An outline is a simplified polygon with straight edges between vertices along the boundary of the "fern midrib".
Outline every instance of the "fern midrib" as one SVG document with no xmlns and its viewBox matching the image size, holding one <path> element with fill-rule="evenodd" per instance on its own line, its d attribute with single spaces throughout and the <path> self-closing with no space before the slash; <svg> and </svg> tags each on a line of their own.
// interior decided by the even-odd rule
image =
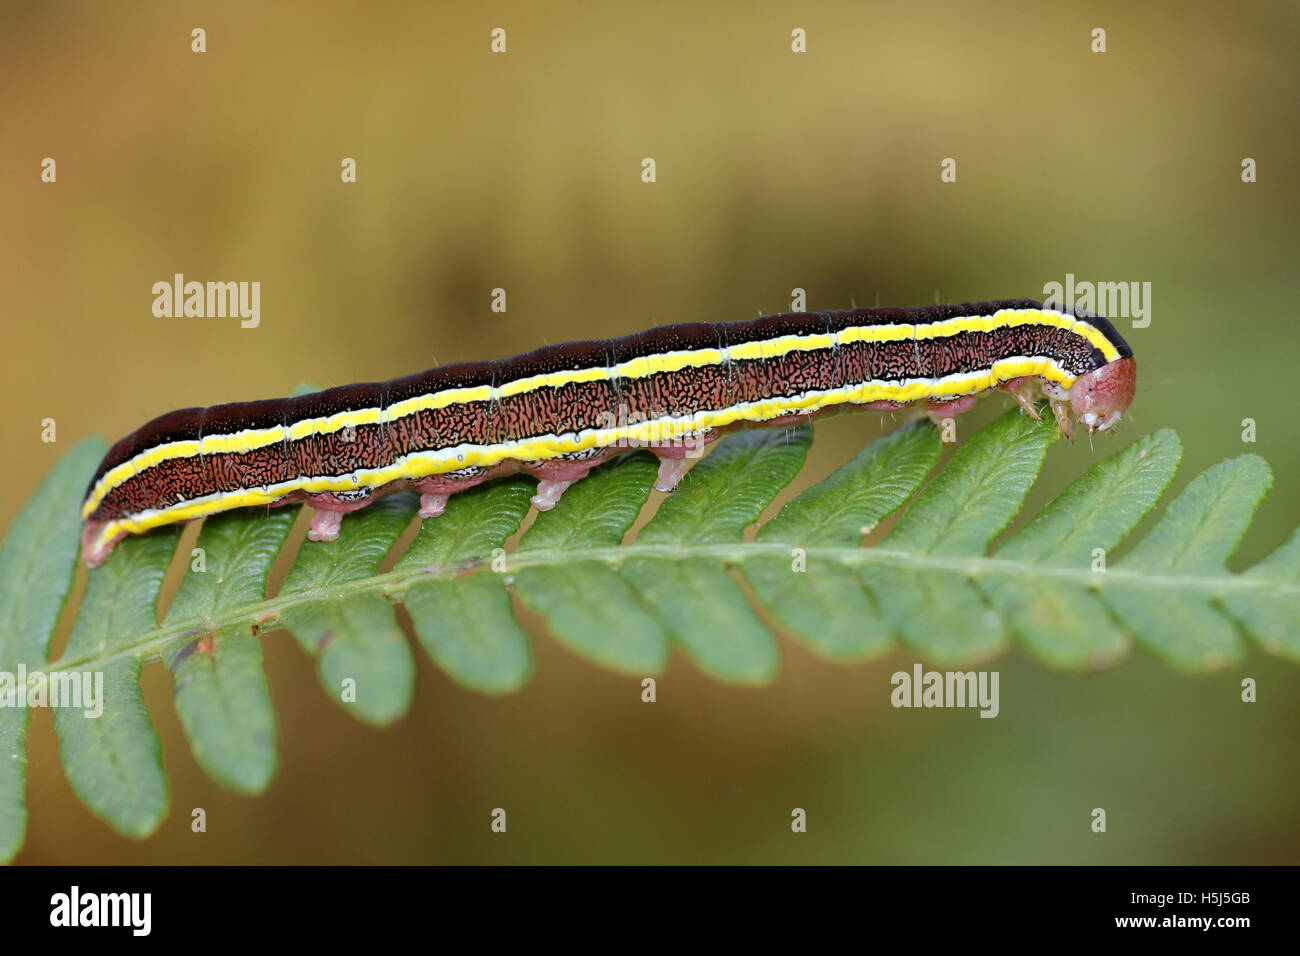
<svg viewBox="0 0 1300 956">
<path fill-rule="evenodd" d="M 1016 579 L 1058 580 L 1096 590 L 1115 585 L 1180 592 L 1188 590 L 1201 596 L 1220 597 L 1230 592 L 1251 593 L 1263 590 L 1300 599 L 1300 583 L 1260 575 L 1155 573 L 1117 568 L 1098 573 L 1088 569 L 1003 560 L 995 557 L 923 554 L 884 547 L 812 546 L 803 549 L 807 558 L 819 558 L 848 567 L 882 564 L 920 571 L 955 572 L 971 579 L 998 574 Z M 191 619 L 148 631 L 135 641 L 106 656 L 85 655 L 62 658 L 42 670 L 47 674 L 76 669 L 96 669 L 120 658 L 138 657 L 146 662 L 160 658 L 165 646 L 196 629 L 213 629 L 240 623 L 256 624 L 263 632 L 281 627 L 278 614 L 286 608 L 325 599 L 342 600 L 354 594 L 378 592 L 391 599 L 419 581 L 434 579 L 451 579 L 474 573 L 491 573 L 491 555 L 460 564 L 401 569 L 337 585 L 323 586 L 231 607 L 227 613 L 207 621 Z M 597 560 L 615 567 L 633 558 L 654 558 L 671 561 L 693 558 L 711 559 L 734 566 L 759 557 L 791 558 L 791 545 L 784 543 L 736 542 L 706 545 L 621 545 L 588 550 L 544 549 L 510 553 L 504 577 L 532 565 L 556 566 Z"/>
</svg>

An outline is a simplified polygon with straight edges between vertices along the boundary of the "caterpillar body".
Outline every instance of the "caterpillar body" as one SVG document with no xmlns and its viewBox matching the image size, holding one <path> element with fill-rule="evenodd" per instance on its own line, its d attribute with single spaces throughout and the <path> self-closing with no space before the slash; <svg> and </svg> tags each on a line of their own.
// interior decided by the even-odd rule
<svg viewBox="0 0 1300 956">
<path fill-rule="evenodd" d="M 781 314 L 741 322 L 676 324 L 620 338 L 550 346 L 501 361 L 450 365 L 382 383 L 363 383 L 297 397 L 176 410 L 153 420 L 111 447 L 89 484 L 83 506 L 83 553 L 89 566 L 100 564 L 123 536 L 236 508 L 306 502 L 314 507 L 311 540 L 337 538 L 342 515 L 366 506 L 381 495 L 409 488 L 421 492 L 421 517 L 441 515 L 449 495 L 505 474 L 523 471 L 540 479 L 533 503 L 540 511 L 553 508 L 565 489 L 609 456 L 629 447 L 647 447 L 661 459 L 656 489 L 670 492 L 702 445 L 735 427 L 786 425 L 829 411 L 856 408 L 891 410 L 919 404 L 937 421 L 968 411 L 981 391 L 1007 390 L 1036 419 L 1034 399 L 1045 394 L 1063 433 L 1070 436 L 1076 418 L 1090 431 L 1112 429 L 1133 399 L 1137 372 L 1131 350 L 1109 321 L 1096 315 L 1027 299 L 984 303 Z"/>
</svg>

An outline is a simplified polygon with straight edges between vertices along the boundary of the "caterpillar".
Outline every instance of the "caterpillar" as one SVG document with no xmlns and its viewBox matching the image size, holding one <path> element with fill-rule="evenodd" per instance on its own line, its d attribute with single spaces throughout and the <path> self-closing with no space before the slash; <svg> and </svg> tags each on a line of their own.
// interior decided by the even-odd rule
<svg viewBox="0 0 1300 956">
<path fill-rule="evenodd" d="M 1136 368 L 1131 350 L 1109 321 L 1094 314 L 1026 299 L 983 303 L 782 314 L 736 322 L 675 324 L 619 338 L 550 346 L 500 361 L 449 365 L 386 382 L 349 385 L 302 396 L 177 410 L 149 422 L 111 447 L 90 482 L 82 508 L 84 560 L 96 567 L 125 535 L 242 507 L 308 502 L 314 509 L 309 539 L 336 539 L 343 514 L 365 507 L 380 495 L 409 488 L 421 492 L 420 515 L 427 518 L 441 514 L 450 495 L 501 475 L 522 471 L 540 479 L 532 503 L 540 510 L 551 510 L 570 486 L 607 457 L 629 447 L 647 447 L 661 460 L 655 488 L 668 493 L 677 485 L 690 458 L 722 432 L 747 425 L 781 426 L 844 408 L 891 410 L 919 404 L 936 421 L 962 414 L 988 389 L 1006 390 L 1037 420 L 1036 399 L 1046 395 L 1061 432 L 1070 438 L 1076 418 L 1091 432 L 1113 429 L 1135 396 Z"/>
</svg>

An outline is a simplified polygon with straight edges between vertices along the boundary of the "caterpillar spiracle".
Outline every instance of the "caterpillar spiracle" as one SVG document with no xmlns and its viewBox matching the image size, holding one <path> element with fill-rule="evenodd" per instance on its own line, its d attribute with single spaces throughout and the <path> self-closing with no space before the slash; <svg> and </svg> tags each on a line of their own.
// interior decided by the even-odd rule
<svg viewBox="0 0 1300 956">
<path fill-rule="evenodd" d="M 619 338 L 554 345 L 498 361 L 444 366 L 386 382 L 354 384 L 296 397 L 177 410 L 156 418 L 114 444 L 91 479 L 83 505 L 83 554 L 90 567 L 101 563 L 124 536 L 237 508 L 306 502 L 314 508 L 310 539 L 336 539 L 343 516 L 394 490 L 418 490 L 422 518 L 441 515 L 450 495 L 507 473 L 524 472 L 540 479 L 533 505 L 551 510 L 567 488 L 612 454 L 630 447 L 646 447 L 661 459 L 656 489 L 670 492 L 701 447 L 732 427 L 786 425 L 846 407 L 889 410 L 920 404 L 936 421 L 966 412 L 982 391 L 1006 390 L 1036 419 L 1035 398 L 1046 395 L 1062 433 L 1070 437 L 1076 419 L 1091 432 L 1112 429 L 1133 399 L 1137 377 L 1132 351 L 1107 318 L 1029 299 L 970 304 L 779 314 L 739 322 L 674 324 Z"/>
</svg>

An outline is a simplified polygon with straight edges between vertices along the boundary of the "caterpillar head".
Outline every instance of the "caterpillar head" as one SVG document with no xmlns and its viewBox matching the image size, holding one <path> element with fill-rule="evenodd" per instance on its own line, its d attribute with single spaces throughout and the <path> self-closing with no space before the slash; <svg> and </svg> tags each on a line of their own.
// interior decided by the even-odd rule
<svg viewBox="0 0 1300 956">
<path fill-rule="evenodd" d="M 1069 391 L 1069 399 L 1073 412 L 1089 431 L 1105 431 L 1117 424 L 1131 403 L 1136 390 L 1136 362 L 1131 356 L 1117 359 L 1077 378 Z"/>
</svg>

